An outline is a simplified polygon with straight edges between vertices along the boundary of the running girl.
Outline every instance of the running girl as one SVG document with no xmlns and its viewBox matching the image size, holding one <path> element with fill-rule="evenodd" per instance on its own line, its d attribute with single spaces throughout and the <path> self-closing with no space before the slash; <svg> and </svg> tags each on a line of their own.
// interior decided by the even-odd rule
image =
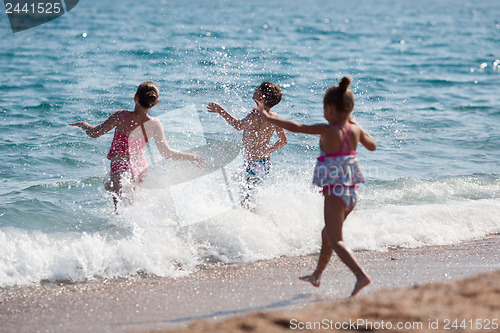
<svg viewBox="0 0 500 333">
<path fill-rule="evenodd" d="M 376 142 L 365 130 L 350 117 L 354 106 L 354 96 L 348 88 L 351 82 L 351 78 L 343 77 L 338 86 L 331 87 L 326 90 L 323 101 L 324 107 L 324 116 L 329 124 L 306 125 L 287 120 L 280 119 L 278 115 L 267 111 L 259 104 L 259 112 L 266 120 L 289 131 L 307 134 L 320 135 L 320 155 L 316 165 L 313 183 L 322 188 L 324 199 L 324 210 L 325 226 L 322 232 L 322 246 L 316 270 L 310 275 L 300 277 L 300 279 L 309 282 L 315 287 L 319 287 L 321 276 L 329 261 L 334 250 L 340 258 L 351 270 L 355 274 L 357 281 L 351 294 L 353 296 L 370 283 L 370 279 L 361 267 L 353 251 L 347 247 L 343 240 L 342 228 L 345 220 L 353 209 L 357 201 L 357 185 L 365 181 L 355 154 L 359 142 L 372 152 L 376 149 Z"/>
</svg>

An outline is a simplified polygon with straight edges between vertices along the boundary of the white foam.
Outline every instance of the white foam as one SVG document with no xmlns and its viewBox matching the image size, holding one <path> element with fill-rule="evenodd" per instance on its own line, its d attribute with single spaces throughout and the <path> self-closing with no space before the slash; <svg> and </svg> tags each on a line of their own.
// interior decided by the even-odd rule
<svg viewBox="0 0 500 333">
<path fill-rule="evenodd" d="M 360 209 L 353 212 L 345 226 L 345 240 L 356 250 L 382 250 L 393 247 L 418 247 L 430 245 L 445 245 L 482 237 L 500 232 L 500 222 L 498 216 L 500 212 L 500 203 L 496 200 L 482 199 L 484 200 L 432 204 L 399 206 L 391 204 L 381 208 Z"/>
<path fill-rule="evenodd" d="M 91 233 L 46 233 L 9 228 L 0 229 L 0 287 L 38 283 L 42 280 L 84 281 L 95 277 L 106 278 L 129 276 L 142 272 L 165 276 L 176 276 L 189 273 L 199 265 L 207 262 L 245 262 L 287 256 L 305 255 L 318 252 L 320 244 L 320 232 L 323 226 L 323 198 L 304 176 L 273 171 L 273 176 L 259 189 L 257 215 L 238 208 L 234 210 L 228 198 L 227 189 L 218 176 L 200 178 L 195 184 L 171 191 L 142 189 L 132 206 L 121 207 L 119 217 L 110 214 L 110 227 L 113 231 Z M 362 200 L 346 222 L 344 236 L 348 245 L 357 250 L 385 250 L 389 248 L 451 244 L 500 232 L 500 200 L 500 181 L 496 178 L 455 177 L 448 179 L 430 181 L 402 180 L 369 185 L 361 192 Z M 234 183 L 229 188 L 236 197 L 238 188 Z M 169 198 L 170 192 L 174 197 L 173 203 Z"/>
</svg>

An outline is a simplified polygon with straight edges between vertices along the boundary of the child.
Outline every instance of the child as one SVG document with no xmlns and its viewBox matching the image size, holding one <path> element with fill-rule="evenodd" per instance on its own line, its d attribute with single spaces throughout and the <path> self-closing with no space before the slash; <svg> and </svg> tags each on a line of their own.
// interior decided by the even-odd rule
<svg viewBox="0 0 500 333">
<path fill-rule="evenodd" d="M 145 81 L 140 84 L 134 97 L 135 107 L 133 112 L 123 110 L 115 112 L 103 123 L 94 127 L 85 122 L 76 122 L 68 125 L 81 127 L 90 138 L 97 138 L 115 128 L 114 137 L 107 157 L 111 160 L 110 182 L 104 186 L 112 193 L 116 210 L 122 186 L 123 177 L 127 177 L 134 184 L 138 184 L 145 179 L 147 171 L 147 164 L 144 154 L 144 150 L 149 138 L 153 137 L 156 145 L 162 156 L 167 159 L 182 160 L 187 160 L 202 168 L 205 159 L 195 154 L 185 153 L 170 148 L 165 137 L 162 125 L 157 119 L 148 115 L 148 110 L 158 103 L 159 90 L 153 82 Z"/>
<path fill-rule="evenodd" d="M 348 89 L 351 79 L 344 76 L 338 86 L 331 87 L 326 90 L 323 101 L 324 107 L 324 116 L 328 124 L 305 125 L 290 121 L 280 119 L 277 115 L 270 113 L 260 104 L 258 109 L 261 115 L 268 121 L 289 131 L 307 134 L 320 135 L 320 155 L 316 165 L 313 183 L 322 188 L 324 196 L 324 210 L 325 226 L 322 232 L 322 246 L 316 270 L 310 275 L 299 278 L 310 283 L 319 288 L 321 276 L 329 261 L 334 250 L 340 258 L 351 270 L 355 274 L 357 281 L 351 294 L 353 296 L 370 283 L 370 279 L 362 269 L 353 251 L 346 246 L 343 240 L 342 229 L 344 221 L 356 204 L 357 198 L 356 190 L 357 184 L 365 182 L 356 157 L 356 149 L 359 142 L 372 152 L 376 149 L 376 142 L 366 131 L 350 117 L 354 104 L 354 98 L 352 92 Z"/>
<path fill-rule="evenodd" d="M 241 185 L 241 197 L 240 206 L 253 212 L 255 208 L 254 193 L 256 187 L 269 172 L 271 165 L 270 154 L 285 146 L 287 142 L 286 134 L 283 129 L 268 122 L 261 117 L 255 108 L 245 117 L 240 121 L 228 113 L 223 107 L 216 103 L 210 102 L 207 107 L 207 111 L 220 114 L 229 124 L 237 130 L 243 130 L 243 143 L 245 160 L 244 163 L 245 174 L 244 181 Z M 268 112 L 272 114 L 271 109 L 281 101 L 282 93 L 278 85 L 270 82 L 263 82 L 255 91 L 253 95 L 253 100 L 257 103 L 262 103 L 264 109 Z M 279 140 L 270 147 L 269 144 L 271 137 L 275 131 Z"/>
</svg>

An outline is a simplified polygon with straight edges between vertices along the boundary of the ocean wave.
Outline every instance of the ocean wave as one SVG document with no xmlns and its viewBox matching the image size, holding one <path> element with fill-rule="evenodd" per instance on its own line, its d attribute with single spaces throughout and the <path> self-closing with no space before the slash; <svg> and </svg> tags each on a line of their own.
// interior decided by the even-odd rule
<svg viewBox="0 0 500 333">
<path fill-rule="evenodd" d="M 74 206 L 74 214 L 62 214 L 67 221 L 58 222 L 68 225 L 88 226 L 82 229 L 55 228 L 50 232 L 38 230 L 26 230 L 21 226 L 0 228 L 0 287 L 38 283 L 43 280 L 56 281 L 84 281 L 97 278 L 130 277 L 142 272 L 159 276 L 178 276 L 213 263 L 245 262 L 287 256 L 305 255 L 318 252 L 320 244 L 320 232 L 323 226 L 323 200 L 318 191 L 296 174 L 278 173 L 275 181 L 270 181 L 259 190 L 257 215 L 235 207 L 228 194 L 238 195 L 236 185 L 230 183 L 227 188 L 219 175 L 206 176 L 198 180 L 178 185 L 168 190 L 139 189 L 141 195 L 136 197 L 132 206 L 122 206 L 117 216 L 113 214 L 111 207 L 100 211 L 102 215 L 98 220 L 99 209 L 88 215 Z M 498 217 L 500 213 L 500 178 L 495 175 L 472 175 L 429 180 L 408 178 L 391 181 L 376 181 L 360 190 L 361 199 L 359 205 L 345 223 L 345 241 L 356 250 L 384 250 L 405 247 L 451 244 L 500 232 Z M 68 187 L 78 184 L 69 180 L 46 185 L 38 185 L 24 190 L 37 192 L 49 189 L 70 194 Z M 57 214 L 53 204 L 23 202 L 25 209 L 31 205 L 31 212 L 40 211 L 39 215 L 31 218 L 44 220 L 44 214 Z M 91 178 L 86 183 L 97 184 L 101 179 Z M 90 190 L 79 184 L 79 191 Z"/>
</svg>

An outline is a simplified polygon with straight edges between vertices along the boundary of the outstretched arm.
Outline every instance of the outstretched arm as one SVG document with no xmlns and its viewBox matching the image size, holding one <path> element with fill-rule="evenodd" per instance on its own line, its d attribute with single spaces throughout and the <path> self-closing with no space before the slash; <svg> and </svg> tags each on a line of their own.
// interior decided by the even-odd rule
<svg viewBox="0 0 500 333">
<path fill-rule="evenodd" d="M 242 130 L 248 127 L 250 123 L 250 119 L 249 116 L 248 116 L 241 120 L 239 120 L 230 114 L 220 105 L 218 103 L 210 102 L 207 107 L 207 111 L 213 113 L 217 113 L 221 115 L 231 126 L 237 130 Z"/>
<path fill-rule="evenodd" d="M 322 124 L 311 125 L 307 125 L 288 120 L 281 119 L 277 114 L 269 112 L 259 106 L 259 111 L 261 116 L 268 121 L 280 127 L 289 131 L 298 133 L 311 134 L 322 135 L 328 131 L 328 125 Z"/>
<path fill-rule="evenodd" d="M 81 121 L 69 124 L 70 126 L 74 126 L 82 128 L 87 135 L 92 138 L 97 138 L 108 132 L 114 128 L 118 123 L 121 112 L 120 110 L 112 115 L 103 123 L 95 127 L 87 123 L 88 122 Z"/>
<path fill-rule="evenodd" d="M 171 148 L 166 140 L 162 124 L 158 121 L 154 128 L 153 137 L 156 145 L 158 149 L 164 159 L 183 160 L 189 161 L 197 166 L 197 167 L 202 168 L 205 164 L 205 159 L 195 153 L 188 153 L 179 151 Z"/>
<path fill-rule="evenodd" d="M 361 131 L 360 139 L 360 143 L 367 149 L 370 151 L 375 151 L 377 147 L 377 146 L 376 142 L 372 136 L 361 127 L 353 117 L 349 117 L 349 122 L 350 122 L 360 127 Z"/>
</svg>

